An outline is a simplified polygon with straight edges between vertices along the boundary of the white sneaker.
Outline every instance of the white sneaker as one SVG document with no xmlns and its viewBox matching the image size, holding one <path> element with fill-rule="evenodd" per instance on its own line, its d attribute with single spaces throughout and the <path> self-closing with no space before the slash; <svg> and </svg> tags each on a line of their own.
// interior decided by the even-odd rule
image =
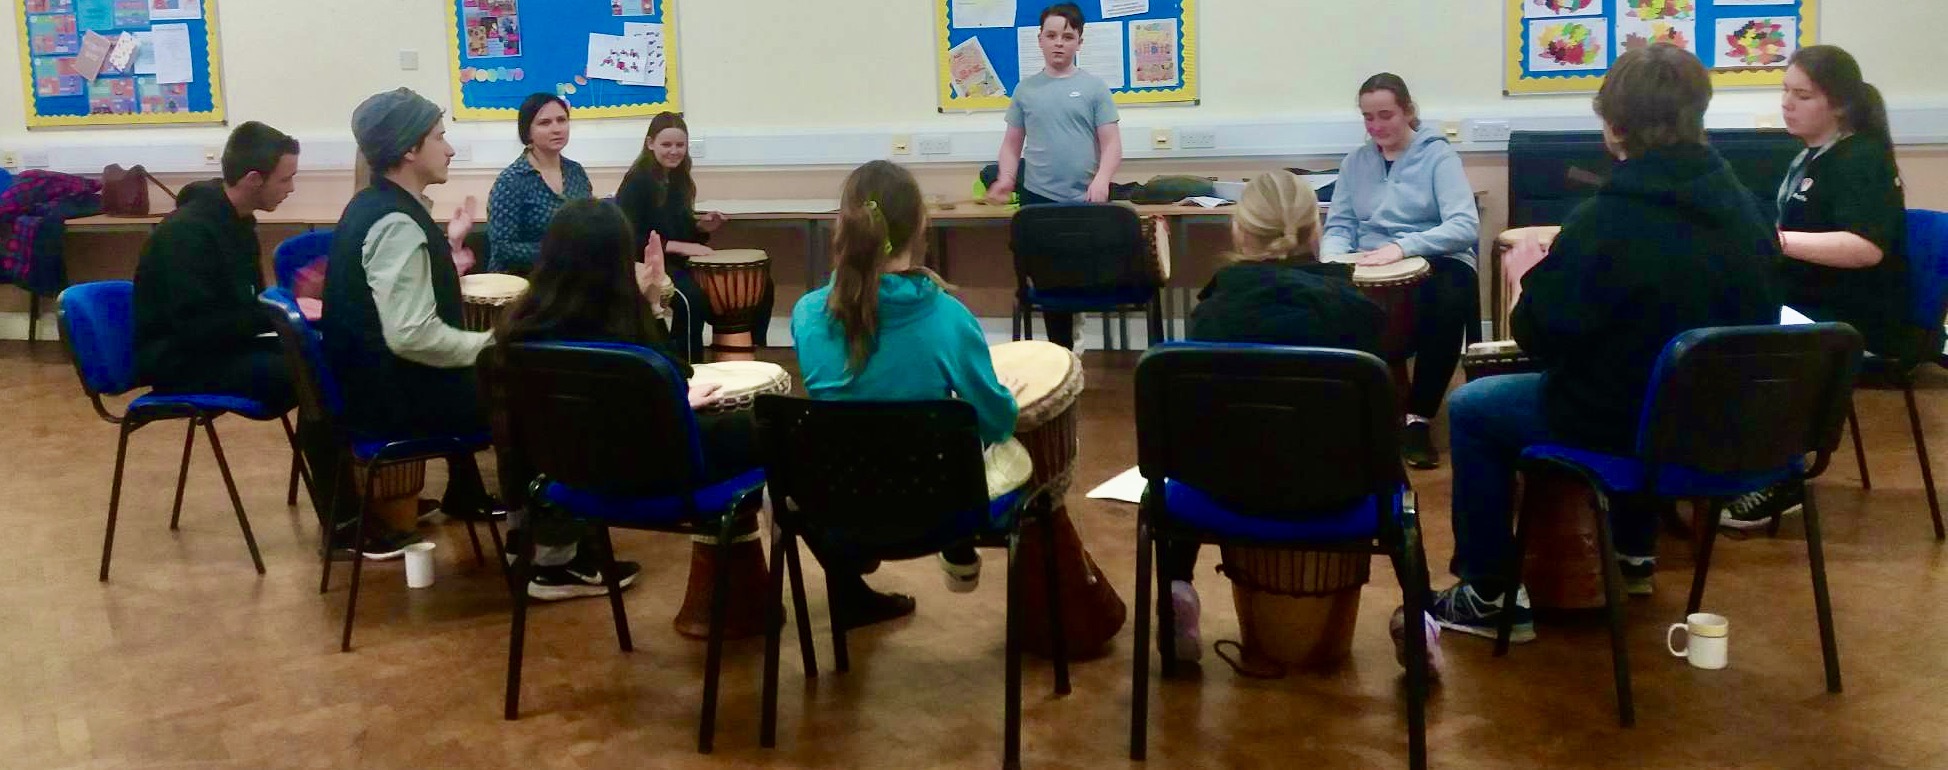
<svg viewBox="0 0 1948 770">
<path fill-rule="evenodd" d="M 1180 580 L 1171 582 L 1170 586 L 1175 625 L 1173 630 L 1175 658 L 1180 662 L 1197 662 L 1201 657 L 1202 650 L 1200 628 L 1201 605 L 1199 597 L 1192 583 Z"/>
<path fill-rule="evenodd" d="M 970 593 L 978 588 L 981 571 L 981 557 L 976 553 L 974 562 L 970 564 L 957 564 L 948 560 L 943 552 L 938 555 L 945 585 L 950 592 L 959 593 Z"/>
</svg>

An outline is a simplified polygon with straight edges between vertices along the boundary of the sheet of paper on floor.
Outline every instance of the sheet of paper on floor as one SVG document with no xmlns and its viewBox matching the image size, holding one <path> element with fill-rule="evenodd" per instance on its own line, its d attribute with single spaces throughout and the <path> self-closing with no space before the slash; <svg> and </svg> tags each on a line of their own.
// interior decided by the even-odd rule
<svg viewBox="0 0 1948 770">
<path fill-rule="evenodd" d="M 1091 490 L 1086 496 L 1091 499 L 1100 499 L 1134 503 L 1140 503 L 1147 481 L 1141 474 L 1140 468 L 1133 467 Z"/>
</svg>

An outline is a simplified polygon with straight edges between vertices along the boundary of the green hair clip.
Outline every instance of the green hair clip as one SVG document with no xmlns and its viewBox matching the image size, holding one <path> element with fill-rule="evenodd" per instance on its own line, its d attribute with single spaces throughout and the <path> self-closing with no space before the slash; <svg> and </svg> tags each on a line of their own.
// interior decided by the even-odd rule
<svg viewBox="0 0 1948 770">
<path fill-rule="evenodd" d="M 869 199 L 864 205 L 871 217 L 878 221 L 881 226 L 888 234 L 882 245 L 882 254 L 889 257 L 895 252 L 890 239 L 890 224 L 886 219 L 877 201 Z"/>
</svg>

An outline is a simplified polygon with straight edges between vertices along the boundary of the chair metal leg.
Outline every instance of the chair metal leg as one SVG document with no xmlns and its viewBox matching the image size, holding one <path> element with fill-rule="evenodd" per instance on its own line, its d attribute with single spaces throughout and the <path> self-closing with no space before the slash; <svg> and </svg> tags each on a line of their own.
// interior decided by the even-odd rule
<svg viewBox="0 0 1948 770">
<path fill-rule="evenodd" d="M 1903 387 L 1912 432 L 1923 479 L 1936 539 L 1941 540 L 1948 539 L 1948 530 L 1944 530 L 1943 521 L 1939 505 L 1929 456 L 1911 380 L 1904 380 Z"/>
<path fill-rule="evenodd" d="M 1622 593 L 1622 578 L 1613 540 L 1610 522 L 1611 506 L 1607 495 L 1598 490 L 1593 492 L 1598 518 L 1599 551 L 1603 559 L 1606 606 L 1610 626 L 1615 684 L 1620 724 L 1624 727 L 1634 727 L 1635 721 L 1624 621 L 1624 601 Z"/>
<path fill-rule="evenodd" d="M 119 511 L 119 503 L 125 467 L 126 452 L 130 433 L 135 429 L 133 423 L 125 420 L 119 427 L 116 459 L 111 488 L 111 499 L 107 519 L 98 578 L 99 582 L 106 582 L 108 578 L 115 530 Z"/>
<path fill-rule="evenodd" d="M 1008 537 L 1008 582 L 1007 589 L 1004 700 L 1004 748 L 1003 767 L 1012 770 L 1020 767 L 1021 648 L 1021 596 L 1022 568 L 1018 555 L 1020 536 L 1020 528 L 1018 523 Z"/>
<path fill-rule="evenodd" d="M 504 699 L 504 719 L 510 722 L 518 719 L 521 675 L 524 651 L 526 613 L 530 601 L 524 588 L 533 571 L 534 545 L 533 540 L 524 533 L 518 539 L 515 561 L 511 568 L 512 580 L 519 580 L 520 589 L 512 592 L 513 606 L 509 642 L 509 648 Z M 510 543 L 517 539 L 514 534 L 510 533 Z"/>
<path fill-rule="evenodd" d="M 337 528 L 337 509 L 346 502 L 341 499 L 340 484 L 347 470 L 348 461 L 341 457 L 334 465 L 330 488 L 333 501 L 333 510 L 322 516 L 324 530 L 321 534 L 321 551 L 322 561 L 319 594 L 328 592 L 332 563 L 332 537 Z M 352 548 L 356 559 L 361 543 L 354 541 Z"/>
<path fill-rule="evenodd" d="M 41 297 L 37 291 L 29 290 L 28 330 L 27 339 L 30 346 L 37 341 L 37 335 L 39 323 Z"/>
<path fill-rule="evenodd" d="M 496 553 L 497 561 L 503 576 L 504 580 L 511 580 L 511 574 L 506 556 L 507 550 L 496 523 L 490 517 L 487 522 L 491 542 Z"/>
<path fill-rule="evenodd" d="M 477 566 L 486 566 L 486 562 L 483 550 L 478 536 L 475 522 L 468 519 L 465 523 L 466 530 L 469 537 L 472 550 L 476 558 Z"/>
<path fill-rule="evenodd" d="M 1509 648 L 1513 625 L 1513 608 L 1522 586 L 1522 571 L 1531 522 L 1528 521 L 1528 508 L 1518 502 L 1515 528 L 1513 534 L 1513 546 L 1506 569 L 1503 590 L 1504 611 L 1498 614 L 1494 657 L 1505 657 Z"/>
<path fill-rule="evenodd" d="M 1137 524 L 1135 605 L 1134 618 L 1135 622 L 1132 673 L 1130 741 L 1130 760 L 1143 762 L 1147 757 L 1147 725 L 1150 634 L 1152 614 L 1155 610 L 1151 603 L 1151 580 L 1153 549 L 1147 518 L 1140 513 Z"/>
<path fill-rule="evenodd" d="M 706 644 L 705 676 L 698 736 L 698 752 L 707 754 L 712 752 L 714 740 L 715 718 L 723 653 L 725 617 L 727 613 L 730 589 L 729 576 L 732 571 L 721 566 L 731 564 L 730 548 L 735 528 L 735 514 L 726 513 L 718 531 L 716 562 L 720 567 L 715 572 L 712 591 L 708 638 Z"/>
<path fill-rule="evenodd" d="M 1700 611 L 1715 542 L 1719 528 L 1717 516 L 1722 504 L 1719 500 L 1712 500 L 1709 505 L 1697 507 L 1695 511 L 1695 562 L 1693 580 L 1687 604 L 1686 615 Z"/>
<path fill-rule="evenodd" d="M 265 573 L 265 567 L 224 453 L 213 425 L 215 417 L 210 417 L 203 422 L 204 429 L 217 461 L 219 469 L 256 571 L 261 575 Z"/>
<path fill-rule="evenodd" d="M 1407 712 L 1410 764 L 1411 770 L 1426 770 L 1426 700 L 1429 688 L 1430 666 L 1424 618 L 1431 589 L 1416 518 L 1406 517 L 1399 551 L 1394 562 L 1403 593 L 1404 631 L 1407 648 Z"/>
<path fill-rule="evenodd" d="M 828 605 L 832 608 L 830 624 L 834 657 L 834 670 L 840 673 L 849 672 L 849 654 L 846 643 L 846 629 L 843 624 L 837 602 L 846 601 L 840 595 L 829 570 L 826 579 Z"/>
<path fill-rule="evenodd" d="M 1827 690 L 1831 693 L 1842 693 L 1842 685 L 1836 638 L 1826 577 L 1820 519 L 1813 490 L 1809 484 L 1804 501 L 1804 511 L 1808 552 L 1821 639 Z"/>
<path fill-rule="evenodd" d="M 287 493 L 287 506 L 296 506 L 299 486 L 301 481 L 307 490 L 312 488 L 313 482 L 305 465 L 296 433 L 287 415 L 280 415 L 280 421 L 292 450 L 291 476 Z"/>
<path fill-rule="evenodd" d="M 356 516 L 352 562 L 352 573 L 341 640 L 341 652 L 349 652 L 353 625 L 365 558 L 361 549 L 365 541 L 368 513 L 373 506 L 375 490 L 371 480 L 377 469 L 369 464 L 364 474 L 362 500 Z M 354 477 L 360 474 L 354 469 Z"/>
<path fill-rule="evenodd" d="M 1056 696 L 1065 696 L 1071 693 L 1066 635 L 1061 604 L 1062 593 L 1056 554 L 1056 540 L 1053 526 L 1047 518 L 1043 518 L 1040 526 L 1044 559 L 1045 582 L 1048 588 L 1047 602 L 1048 624 L 1051 634 Z"/>
<path fill-rule="evenodd" d="M 793 597 L 793 610 L 801 652 L 801 662 L 805 678 L 815 678 L 819 675 L 811 625 L 807 607 L 807 602 L 796 536 L 791 536 L 785 543 L 787 549 L 785 553 Z"/>
<path fill-rule="evenodd" d="M 1158 553 L 1154 580 L 1150 583 L 1156 593 L 1155 608 L 1157 615 L 1156 640 L 1160 658 L 1160 673 L 1163 678 L 1172 678 L 1178 674 L 1178 655 L 1175 632 L 1176 624 L 1175 608 L 1170 584 L 1173 577 L 1162 568 L 1163 555 L 1172 553 L 1174 543 L 1167 538 L 1158 537 L 1154 529 L 1151 534 L 1153 547 Z"/>
<path fill-rule="evenodd" d="M 791 544 L 792 536 L 781 533 L 773 539 L 769 560 L 770 578 L 766 603 L 765 645 L 762 677 L 759 743 L 762 748 L 774 748 L 776 744 L 777 695 L 780 658 L 781 637 L 785 620 L 783 609 L 785 578 L 784 552 Z M 804 626 L 803 618 L 798 618 L 799 625 Z"/>
<path fill-rule="evenodd" d="M 198 427 L 198 421 L 195 417 L 187 421 L 186 437 L 180 462 L 178 484 L 177 482 L 169 527 L 173 531 L 178 529 L 179 519 L 186 486 L 186 482 L 191 456 L 195 434 Z"/>
<path fill-rule="evenodd" d="M 1871 491 L 1872 485 L 1867 458 L 1854 404 L 1850 400 L 1848 411 L 1848 427 L 1852 438 L 1852 442 L 1863 489 Z"/>
<path fill-rule="evenodd" d="M 608 526 L 599 527 L 598 544 L 602 551 L 604 576 L 620 650 L 626 652 L 633 652 L 633 642 L 622 597 L 622 589 L 610 532 Z"/>
<path fill-rule="evenodd" d="M 1127 312 L 1119 310 L 1116 314 L 1116 320 L 1118 325 L 1121 342 L 1121 346 L 1118 350 L 1132 350 L 1134 347 L 1129 334 L 1129 329 Z"/>
</svg>

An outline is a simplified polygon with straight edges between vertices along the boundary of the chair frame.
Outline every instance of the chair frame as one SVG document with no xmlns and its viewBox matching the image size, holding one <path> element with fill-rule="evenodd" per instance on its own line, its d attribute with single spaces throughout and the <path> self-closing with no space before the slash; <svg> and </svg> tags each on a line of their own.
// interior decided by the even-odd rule
<svg viewBox="0 0 1948 770">
<path fill-rule="evenodd" d="M 1139 311 L 1144 312 L 1149 346 L 1156 346 L 1168 341 L 1169 330 L 1162 303 L 1163 281 L 1157 281 L 1144 301 L 1133 303 L 1090 303 L 1081 310 L 1057 310 L 1053 312 L 1069 312 L 1081 317 L 1090 312 L 1102 312 L 1104 348 L 1126 350 L 1131 348 L 1126 312 Z M 1036 311 L 1049 312 L 1047 303 L 1030 301 L 1029 258 L 1023 255 L 1015 244 L 1019 239 L 1011 235 L 1011 246 L 1018 286 L 1012 320 L 1013 340 L 1034 339 L 1034 316 Z M 1018 219 L 1022 213 L 1038 209 L 1065 208 L 1123 207 L 1119 204 L 1056 203 L 1021 207 L 1011 228 L 1016 230 L 1021 226 Z M 1128 276 L 1141 276 L 1143 253 L 1132 254 L 1124 266 Z M 1113 312 L 1121 337 L 1121 348 L 1117 348 L 1109 321 Z M 1140 232 L 1141 219 L 1133 214 Z"/>
</svg>

